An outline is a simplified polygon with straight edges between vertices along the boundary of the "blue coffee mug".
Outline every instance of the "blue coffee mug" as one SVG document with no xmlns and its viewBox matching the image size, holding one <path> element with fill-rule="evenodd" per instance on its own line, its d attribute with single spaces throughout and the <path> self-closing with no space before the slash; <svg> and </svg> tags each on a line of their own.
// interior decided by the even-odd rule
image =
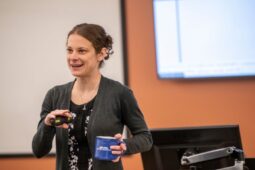
<svg viewBox="0 0 255 170">
<path fill-rule="evenodd" d="M 96 137 L 95 152 L 95 158 L 101 160 L 106 160 L 110 161 L 115 159 L 120 155 L 116 155 L 112 154 L 112 150 L 111 150 L 110 146 L 117 145 L 119 145 L 123 142 L 113 137 L 107 136 L 98 136 Z"/>
</svg>

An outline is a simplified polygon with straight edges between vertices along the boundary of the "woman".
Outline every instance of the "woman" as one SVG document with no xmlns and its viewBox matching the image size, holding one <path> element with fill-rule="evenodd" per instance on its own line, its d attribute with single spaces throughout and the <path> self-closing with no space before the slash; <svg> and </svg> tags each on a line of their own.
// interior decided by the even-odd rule
<svg viewBox="0 0 255 170">
<path fill-rule="evenodd" d="M 119 170 L 123 169 L 120 157 L 119 155 L 114 161 L 105 161 L 94 159 L 94 149 L 96 136 L 113 136 L 117 139 L 123 141 L 120 145 L 115 146 L 111 146 L 112 153 L 117 155 L 130 154 L 146 151 L 150 149 L 152 145 L 152 138 L 139 108 L 131 90 L 116 81 L 104 77 L 100 72 L 100 68 L 105 60 L 107 60 L 112 52 L 112 39 L 101 26 L 93 24 L 84 23 L 76 26 L 70 31 L 67 37 L 67 60 L 68 66 L 75 80 L 66 84 L 54 87 L 48 91 L 42 105 L 41 118 L 39 122 L 37 131 L 33 139 L 32 146 L 35 156 L 39 158 L 49 153 L 51 149 L 54 136 L 56 135 L 56 148 L 57 170 L 81 170 Z M 74 117 L 74 121 L 70 124 L 65 123 L 56 127 L 51 125 L 56 116 Z M 128 127 L 132 133 L 132 137 L 123 140 L 121 135 L 124 125 Z"/>
</svg>

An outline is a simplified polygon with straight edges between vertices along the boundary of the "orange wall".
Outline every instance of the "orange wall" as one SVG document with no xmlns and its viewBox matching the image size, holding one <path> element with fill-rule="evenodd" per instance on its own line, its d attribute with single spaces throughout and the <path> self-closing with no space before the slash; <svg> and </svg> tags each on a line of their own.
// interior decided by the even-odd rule
<svg viewBox="0 0 255 170">
<path fill-rule="evenodd" d="M 0 170 L 54 170 L 55 168 L 55 159 L 51 157 L 48 157 L 40 159 L 32 158 L 1 158 L 0 161 Z"/>
<path fill-rule="evenodd" d="M 191 126 L 208 125 L 239 124 L 240 126 L 243 145 L 246 157 L 255 157 L 255 146 L 254 148 L 255 139 L 253 123 L 255 122 L 255 102 L 254 98 L 255 94 L 255 78 L 225 79 L 189 80 L 159 80 L 156 75 L 155 54 L 153 28 L 152 0 L 126 0 L 127 39 L 128 53 L 129 84 L 133 90 L 150 128 Z M 40 169 L 54 169 L 55 165 L 55 158 L 46 158 L 39 160 L 32 158 L 19 158 L 17 159 L 0 159 L 0 170 L 14 170 L 18 169 L 25 170 Z M 130 157 L 123 158 L 125 170 L 142 170 L 141 155 L 137 154 Z"/>
<path fill-rule="evenodd" d="M 129 83 L 135 94 L 150 128 L 169 127 L 194 126 L 207 125 L 240 124 L 242 141 L 246 157 L 255 157 L 255 149 L 254 145 L 255 141 L 254 129 L 255 117 L 254 110 L 255 112 L 255 78 L 216 79 L 190 80 L 159 80 L 156 75 L 155 54 L 153 27 L 153 23 L 152 0 L 126 0 L 127 16 L 127 27 L 129 79 Z M 135 162 L 140 165 L 139 159 Z"/>
<path fill-rule="evenodd" d="M 39 159 L 30 157 L 28 158 L 0 158 L 0 170 L 54 170 L 55 168 L 55 158 L 53 157 L 47 157 Z M 137 154 L 135 155 L 134 155 L 123 158 L 123 162 L 124 168 L 126 170 L 141 170 L 142 168 L 141 159 L 139 155 Z"/>
</svg>

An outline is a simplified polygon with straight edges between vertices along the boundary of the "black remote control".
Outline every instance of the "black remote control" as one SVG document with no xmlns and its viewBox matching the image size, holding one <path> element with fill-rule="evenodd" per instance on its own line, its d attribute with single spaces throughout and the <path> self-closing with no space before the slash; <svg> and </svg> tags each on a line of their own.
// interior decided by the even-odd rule
<svg viewBox="0 0 255 170">
<path fill-rule="evenodd" d="M 59 126 L 65 123 L 67 123 L 67 124 L 72 122 L 73 121 L 73 117 L 60 116 L 56 116 L 56 118 L 51 120 L 51 125 L 54 126 Z"/>
</svg>

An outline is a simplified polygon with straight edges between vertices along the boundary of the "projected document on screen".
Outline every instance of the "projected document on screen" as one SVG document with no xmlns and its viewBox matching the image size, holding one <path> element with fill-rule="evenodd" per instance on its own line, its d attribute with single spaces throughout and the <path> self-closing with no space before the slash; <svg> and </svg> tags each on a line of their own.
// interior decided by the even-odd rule
<svg viewBox="0 0 255 170">
<path fill-rule="evenodd" d="M 255 76 L 255 24 L 254 20 L 255 12 L 255 1 L 251 0 L 154 0 L 153 4 L 154 10 L 154 24 L 156 45 L 157 67 L 157 71 L 160 78 L 195 78 L 210 77 Z"/>
</svg>

